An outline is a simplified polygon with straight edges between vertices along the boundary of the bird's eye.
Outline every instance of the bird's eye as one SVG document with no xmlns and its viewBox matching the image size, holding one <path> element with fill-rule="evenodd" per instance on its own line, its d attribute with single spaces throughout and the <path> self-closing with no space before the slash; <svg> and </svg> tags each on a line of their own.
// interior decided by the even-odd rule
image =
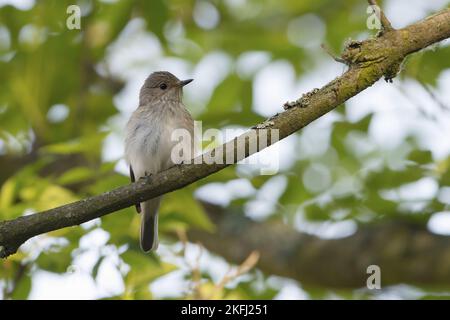
<svg viewBox="0 0 450 320">
<path fill-rule="evenodd" d="M 160 89 L 164 90 L 167 89 L 167 85 L 164 83 L 163 82 L 160 86 Z"/>
</svg>

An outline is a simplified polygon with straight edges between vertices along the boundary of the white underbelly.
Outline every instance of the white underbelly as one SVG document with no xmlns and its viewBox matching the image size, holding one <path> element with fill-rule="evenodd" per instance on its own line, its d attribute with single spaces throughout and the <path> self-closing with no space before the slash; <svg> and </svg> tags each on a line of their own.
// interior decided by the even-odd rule
<svg viewBox="0 0 450 320">
<path fill-rule="evenodd" d="M 142 123 L 138 124 L 134 130 L 129 130 L 134 133 L 126 139 L 126 144 L 125 149 L 126 159 L 133 169 L 136 179 L 140 178 L 146 174 L 153 174 L 164 170 L 173 165 L 172 156 L 172 151 L 175 145 L 181 142 L 172 140 L 172 133 L 175 129 L 179 129 L 172 120 L 163 127 L 158 124 L 152 127 Z M 191 145 L 191 142 L 185 139 L 180 143 Z M 189 148 L 188 145 L 183 148 Z"/>
</svg>

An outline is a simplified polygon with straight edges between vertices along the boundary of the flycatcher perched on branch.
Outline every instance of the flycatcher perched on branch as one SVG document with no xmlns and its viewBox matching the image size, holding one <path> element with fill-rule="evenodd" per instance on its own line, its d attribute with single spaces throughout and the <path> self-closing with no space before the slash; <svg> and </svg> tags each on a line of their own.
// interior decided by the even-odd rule
<svg viewBox="0 0 450 320">
<path fill-rule="evenodd" d="M 146 80 L 140 91 L 139 106 L 133 113 L 127 124 L 125 144 L 125 158 L 130 167 L 130 175 L 133 182 L 137 179 L 162 171 L 177 163 L 172 154 L 172 149 L 177 143 L 172 137 L 173 130 L 184 129 L 190 134 L 191 140 L 182 142 L 191 144 L 185 150 L 193 150 L 194 120 L 182 102 L 182 88 L 193 80 L 191 79 L 181 81 L 170 72 L 153 72 Z M 146 252 L 157 249 L 158 243 L 158 212 L 161 196 L 136 205 L 139 214 L 142 210 L 140 244 L 142 249 Z M 194 154 L 185 155 L 185 159 L 191 159 Z"/>
</svg>

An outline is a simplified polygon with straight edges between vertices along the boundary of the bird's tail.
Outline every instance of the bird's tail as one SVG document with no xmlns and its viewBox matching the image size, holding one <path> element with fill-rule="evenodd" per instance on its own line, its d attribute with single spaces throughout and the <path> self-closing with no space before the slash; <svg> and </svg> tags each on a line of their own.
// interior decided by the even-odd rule
<svg viewBox="0 0 450 320">
<path fill-rule="evenodd" d="M 141 215 L 141 224 L 140 245 L 143 251 L 146 252 L 157 249 L 158 245 L 158 212 L 160 201 L 160 197 L 141 203 L 142 212 Z"/>
</svg>

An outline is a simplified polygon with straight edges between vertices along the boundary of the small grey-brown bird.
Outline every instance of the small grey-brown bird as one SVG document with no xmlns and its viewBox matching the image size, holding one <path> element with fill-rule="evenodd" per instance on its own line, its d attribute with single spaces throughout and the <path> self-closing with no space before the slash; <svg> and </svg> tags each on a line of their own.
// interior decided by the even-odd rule
<svg viewBox="0 0 450 320">
<path fill-rule="evenodd" d="M 130 167 L 130 176 L 132 181 L 164 170 L 175 164 L 171 156 L 173 147 L 178 143 L 172 139 L 173 130 L 184 129 L 191 135 L 190 144 L 186 150 L 194 150 L 193 142 L 194 122 L 190 114 L 182 102 L 182 88 L 194 79 L 190 79 L 182 81 L 169 72 L 161 71 L 152 73 L 146 80 L 140 91 L 139 106 L 133 113 L 126 126 L 125 151 L 125 158 Z M 141 225 L 140 244 L 143 251 L 156 250 L 158 245 L 158 212 L 161 196 L 136 205 L 136 209 L 141 215 Z M 187 157 L 192 158 L 193 153 Z"/>
</svg>

